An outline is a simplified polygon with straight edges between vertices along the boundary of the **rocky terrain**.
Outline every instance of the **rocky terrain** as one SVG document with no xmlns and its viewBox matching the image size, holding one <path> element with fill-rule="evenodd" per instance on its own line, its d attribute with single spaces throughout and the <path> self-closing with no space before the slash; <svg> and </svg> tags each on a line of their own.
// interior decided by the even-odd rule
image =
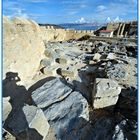
<svg viewBox="0 0 140 140">
<path fill-rule="evenodd" d="M 10 24 L 10 29 L 5 20 L 8 29 L 5 31 L 4 42 L 4 65 L 3 92 L 3 139 L 8 140 L 78 140 L 133 140 L 137 139 L 137 63 L 136 59 L 137 55 L 137 46 L 135 43 L 131 44 L 124 44 L 121 42 L 110 42 L 97 41 L 85 38 L 74 40 L 54 42 L 50 42 L 41 38 L 41 31 L 35 23 L 29 23 L 31 31 L 33 26 L 38 28 L 30 35 L 28 33 L 17 31 L 17 27 L 14 26 L 18 38 L 14 38 L 15 42 L 10 40 L 13 35 L 13 31 L 10 37 L 7 33 L 11 32 L 11 28 L 13 27 L 13 23 Z M 24 48 L 17 50 L 18 47 L 12 45 L 19 43 L 23 48 L 23 44 L 19 38 L 20 38 L 27 43 Z M 35 44 L 30 44 L 30 39 L 33 39 L 31 35 L 36 37 L 31 41 Z M 16 64 L 12 63 L 15 59 Z M 25 34 L 20 37 L 21 33 Z M 44 50 L 40 48 L 44 46 Z M 29 51 L 25 51 L 27 47 Z M 20 53 L 20 56 L 15 55 Z M 37 49 L 41 50 L 39 53 Z M 13 54 L 9 56 L 8 53 Z M 40 53 L 41 57 L 37 55 Z M 16 61 L 17 59 L 22 61 Z"/>
</svg>

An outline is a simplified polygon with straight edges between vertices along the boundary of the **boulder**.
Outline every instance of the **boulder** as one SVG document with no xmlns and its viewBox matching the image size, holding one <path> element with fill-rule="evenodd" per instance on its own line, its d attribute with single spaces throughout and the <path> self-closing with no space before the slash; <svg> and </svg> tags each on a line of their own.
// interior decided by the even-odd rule
<svg viewBox="0 0 140 140">
<path fill-rule="evenodd" d="M 2 116 L 3 120 L 2 119 L 3 123 L 7 118 L 12 109 L 12 107 L 9 101 L 10 99 L 10 97 L 6 97 L 4 98 L 3 99 L 3 118 Z"/>
<path fill-rule="evenodd" d="M 5 128 L 6 129 L 13 134 L 17 138 L 22 140 L 22 139 L 26 140 L 31 139 L 37 140 L 42 139 L 44 140 L 47 135 L 49 130 L 49 126 L 48 122 L 41 109 L 38 108 L 34 106 L 25 105 L 23 108 L 16 111 L 14 113 L 9 119 L 6 123 Z"/>
<path fill-rule="evenodd" d="M 60 64 L 64 64 L 62 65 L 67 64 L 67 60 L 64 58 L 56 58 L 55 61 L 56 62 Z"/>
<path fill-rule="evenodd" d="M 118 99 L 118 97 L 121 91 L 121 87 L 119 87 L 118 83 L 115 81 L 111 79 L 97 78 L 96 81 L 96 85 L 94 89 L 93 88 L 92 97 L 93 106 L 95 109 L 102 108 L 103 108 L 115 105 L 117 103 Z"/>
<path fill-rule="evenodd" d="M 87 126 L 90 126 L 89 122 L 89 115 L 88 104 L 85 98 L 82 96 L 80 92 L 73 91 L 71 87 L 64 80 L 59 78 L 57 78 L 45 83 L 43 86 L 37 89 L 32 93 L 32 97 L 37 106 L 41 108 L 49 122 L 50 126 L 54 129 L 55 133 L 56 139 L 60 140 L 71 139 L 79 139 L 83 137 L 87 138 L 86 137 L 86 135 L 89 131 L 89 127 Z"/>
<path fill-rule="evenodd" d="M 98 53 L 95 53 L 94 58 L 93 56 L 93 60 L 95 60 L 99 61 L 101 57 L 102 56 Z"/>
<path fill-rule="evenodd" d="M 107 57 L 107 59 L 115 59 L 116 57 L 114 53 L 109 53 Z"/>
</svg>

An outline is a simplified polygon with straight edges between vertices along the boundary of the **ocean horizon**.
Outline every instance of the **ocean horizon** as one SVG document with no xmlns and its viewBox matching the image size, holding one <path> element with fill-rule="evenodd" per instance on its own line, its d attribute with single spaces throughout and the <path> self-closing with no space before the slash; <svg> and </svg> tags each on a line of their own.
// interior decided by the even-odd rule
<svg viewBox="0 0 140 140">
<path fill-rule="evenodd" d="M 99 25 L 101 26 L 89 25 L 84 25 L 80 24 L 82 25 L 78 24 L 61 24 L 59 25 L 65 29 L 69 29 L 78 30 L 96 30 L 101 27 L 103 26 Z"/>
</svg>

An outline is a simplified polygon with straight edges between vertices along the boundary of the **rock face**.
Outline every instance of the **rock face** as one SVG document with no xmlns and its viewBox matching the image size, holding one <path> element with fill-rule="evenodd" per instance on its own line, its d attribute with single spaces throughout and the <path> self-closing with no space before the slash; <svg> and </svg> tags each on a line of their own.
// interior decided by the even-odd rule
<svg viewBox="0 0 140 140">
<path fill-rule="evenodd" d="M 48 122 L 41 109 L 36 108 L 38 107 L 32 106 L 27 105 L 23 107 L 22 110 L 19 110 L 14 113 L 14 115 L 10 117 L 7 124 L 6 123 L 6 128 L 7 128 L 11 129 L 9 131 L 13 134 L 19 139 L 25 139 L 23 140 L 29 139 L 33 139 L 37 140 L 42 139 L 44 140 L 48 133 L 49 127 L 49 126 Z"/>
<path fill-rule="evenodd" d="M 40 60 L 43 58 L 44 46 L 41 36 L 40 28 L 39 27 L 34 21 L 18 18 L 16 18 L 12 21 L 11 21 L 6 17 L 4 17 L 3 22 L 3 54 L 4 58 L 3 59 L 4 64 L 3 66 L 4 72 L 3 76 L 4 75 L 8 72 L 18 72 L 18 73 L 24 84 L 28 82 L 29 82 L 29 80 L 33 78 L 37 71 L 40 63 Z"/>
<path fill-rule="evenodd" d="M 93 106 L 95 109 L 107 107 L 115 105 L 117 103 L 118 97 L 121 91 L 121 87 L 119 87 L 118 83 L 114 81 L 111 79 L 107 79 L 97 78 L 96 81 L 96 89 L 93 89 L 92 98 L 93 96 Z"/>
<path fill-rule="evenodd" d="M 54 129 L 56 136 L 56 140 L 63 139 L 61 140 L 70 139 L 79 139 L 86 136 L 85 134 L 89 132 L 87 132 L 87 128 L 89 117 L 88 104 L 85 98 L 79 92 L 73 91 L 65 81 L 59 78 L 57 78 L 45 83 L 45 84 L 36 90 L 32 93 L 32 97 L 37 106 L 41 108 L 43 111 L 50 124 L 50 126 Z"/>
</svg>

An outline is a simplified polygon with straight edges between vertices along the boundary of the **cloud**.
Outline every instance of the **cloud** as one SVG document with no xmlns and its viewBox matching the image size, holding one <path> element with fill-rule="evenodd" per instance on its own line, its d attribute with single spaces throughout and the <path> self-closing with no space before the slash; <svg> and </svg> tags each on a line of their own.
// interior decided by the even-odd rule
<svg viewBox="0 0 140 140">
<path fill-rule="evenodd" d="M 106 7 L 104 5 L 100 5 L 98 6 L 97 7 L 97 11 L 100 12 L 106 10 Z"/>
<path fill-rule="evenodd" d="M 121 3 L 133 4 L 137 4 L 137 1 L 139 0 L 119 0 L 120 4 Z M 115 1 L 118 2 L 118 0 Z"/>
<path fill-rule="evenodd" d="M 85 23 L 86 21 L 84 17 L 81 17 L 81 18 L 75 21 L 75 23 Z"/>
<path fill-rule="evenodd" d="M 64 0 L 61 2 L 62 6 L 66 7 L 64 9 L 64 11 L 67 11 L 69 13 L 75 13 L 75 14 L 79 11 L 84 9 L 84 8 L 88 7 L 88 4 L 84 1 L 77 0 L 73 1 L 69 0 Z"/>
<path fill-rule="evenodd" d="M 94 19 L 96 19 L 101 22 L 107 21 L 105 20 L 109 17 L 111 18 L 109 19 L 123 20 L 135 20 L 137 17 L 137 5 L 133 4 L 129 4 L 126 0 L 125 2 L 115 2 L 107 3 L 109 4 L 104 6 L 102 5 L 101 7 L 101 5 L 96 8 L 96 14 L 94 11 L 94 13 L 90 15 L 90 17 L 94 17 Z M 119 16 L 119 19 L 118 18 Z"/>
<path fill-rule="evenodd" d="M 104 0 L 53 0 L 22 0 L 22 3 L 21 0 L 3 0 L 3 14 L 7 16 L 13 17 L 14 16 L 20 16 L 28 18 L 33 18 L 40 22 L 44 21 L 43 22 L 47 20 L 49 22 L 66 22 L 75 21 L 79 23 L 86 22 L 92 22 L 96 21 L 103 22 L 113 20 L 111 21 L 118 20 L 137 19 L 137 0 L 109 0 L 108 2 L 104 2 Z"/>
<path fill-rule="evenodd" d="M 26 13 L 22 12 L 23 11 L 19 9 L 19 10 L 9 15 L 7 15 L 11 18 L 16 17 L 20 17 L 28 19 L 29 17 L 30 16 Z"/>
<path fill-rule="evenodd" d="M 122 21 L 122 20 L 118 15 L 114 20 L 114 22 L 118 22 Z"/>
<path fill-rule="evenodd" d="M 68 15 L 74 15 L 78 13 L 78 11 L 70 11 L 69 10 Z"/>
<path fill-rule="evenodd" d="M 10 18 L 17 17 L 29 18 L 28 14 L 26 13 L 24 8 L 22 8 L 20 4 L 22 4 L 17 1 L 6 1 L 3 5 L 3 6 L 5 10 L 4 9 L 4 14 Z"/>
<path fill-rule="evenodd" d="M 106 17 L 108 18 L 104 21 L 108 23 L 111 22 L 111 18 L 110 17 Z"/>
<path fill-rule="evenodd" d="M 48 2 L 48 0 L 24 0 L 25 2 L 36 3 Z"/>
<path fill-rule="evenodd" d="M 24 18 L 29 18 L 28 14 L 23 12 L 20 8 L 15 14 L 14 12 L 15 15 L 13 16 L 16 16 Z"/>
<path fill-rule="evenodd" d="M 79 0 L 74 0 L 76 1 L 70 0 L 62 0 L 61 3 L 64 4 L 75 4 L 73 5 L 78 4 L 85 3 L 85 1 Z"/>
<path fill-rule="evenodd" d="M 80 7 L 83 8 L 87 7 L 87 5 L 85 4 L 81 4 Z"/>
</svg>

